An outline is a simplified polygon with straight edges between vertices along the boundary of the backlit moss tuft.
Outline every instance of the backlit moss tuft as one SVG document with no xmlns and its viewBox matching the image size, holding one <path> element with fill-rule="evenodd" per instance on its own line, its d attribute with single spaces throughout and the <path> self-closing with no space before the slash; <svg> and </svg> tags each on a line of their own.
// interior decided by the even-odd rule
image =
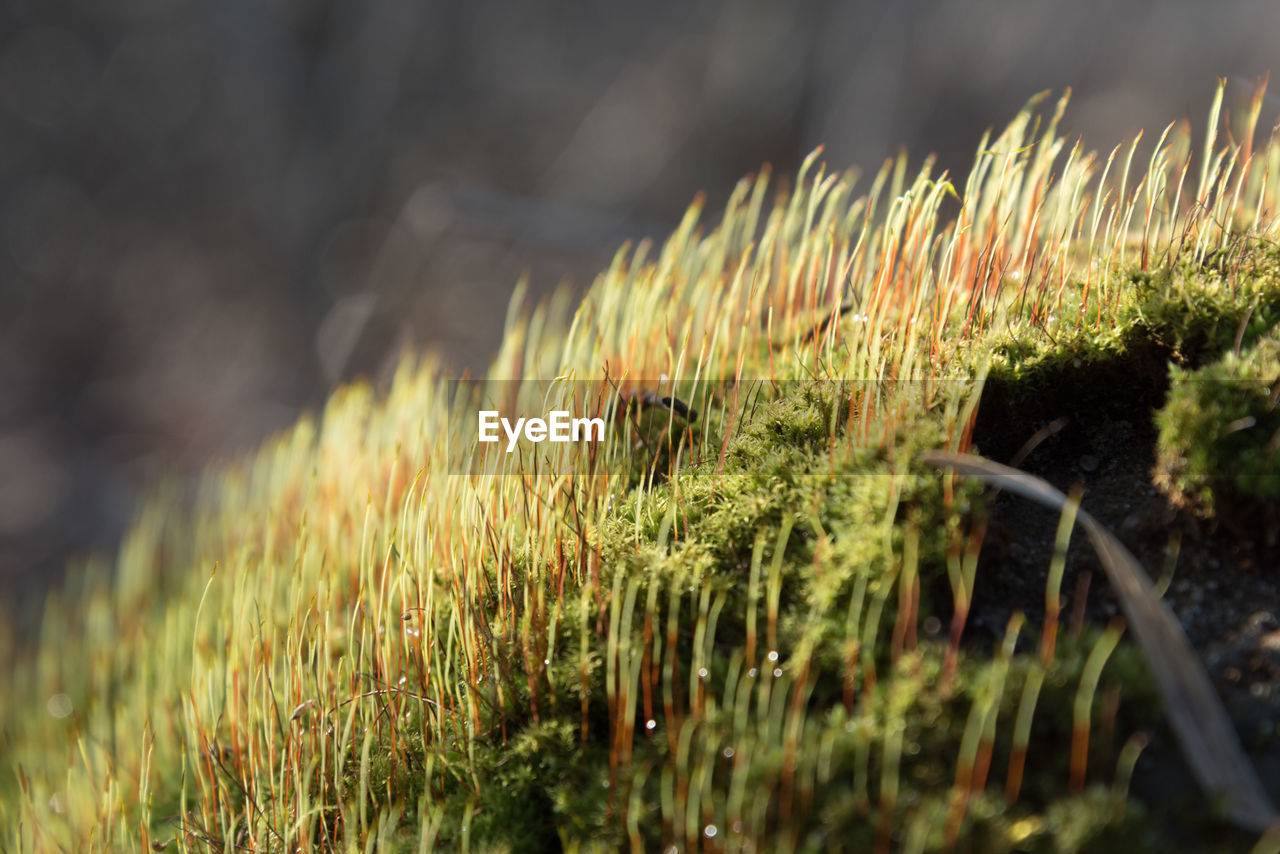
<svg viewBox="0 0 1280 854">
<path fill-rule="evenodd" d="M 1241 513 L 1244 503 L 1274 519 L 1274 513 L 1264 513 L 1280 499 L 1280 406 L 1276 397 L 1280 375 L 1280 338 L 1275 327 L 1238 354 L 1233 350 L 1195 370 L 1171 367 L 1171 389 L 1166 403 L 1156 417 L 1159 428 L 1159 482 L 1181 499 L 1192 501 L 1210 511 L 1224 503 Z"/>
<path fill-rule="evenodd" d="M 999 626 L 971 622 L 973 603 L 1007 570 L 984 550 L 990 496 L 973 483 L 924 467 L 924 451 L 971 449 L 978 424 L 1006 459 L 1044 424 L 1034 405 L 1065 385 L 1150 381 L 1138 407 L 1161 407 L 1163 467 L 1170 486 L 1207 504 L 1215 471 L 1257 501 L 1273 498 L 1277 345 L 1280 142 L 1251 146 L 1260 97 L 1231 141 L 1219 139 L 1217 102 L 1203 152 L 1192 158 L 1185 128 L 1170 128 L 1145 159 L 1134 142 L 1102 159 L 1057 134 L 1065 99 L 1040 116 L 1041 98 L 978 147 L 971 173 L 957 178 L 891 161 L 864 187 L 809 157 L 791 191 L 770 201 L 768 173 L 742 181 L 716 227 L 701 226 L 698 204 L 663 245 L 623 249 L 575 308 L 562 296 L 527 313 L 515 305 L 490 376 L 511 408 L 533 413 L 620 391 L 673 393 L 699 413 L 688 420 L 660 407 L 616 420 L 601 446 L 507 454 L 478 446 L 475 410 L 488 388 L 446 381 L 435 362 L 406 360 L 385 395 L 357 385 L 238 465 L 211 470 L 193 508 L 160 498 L 144 506 L 111 572 L 87 572 L 50 603 L 42 635 L 0 687 L 0 847 L 17 851 L 427 850 L 1088 851 L 1239 850 L 1248 840 L 1216 819 L 1212 804 L 1168 803 L 1129 788 L 1145 742 L 1168 740 L 1142 658 L 1115 626 L 1027 620 L 1053 597 L 1041 585 Z"/>
</svg>

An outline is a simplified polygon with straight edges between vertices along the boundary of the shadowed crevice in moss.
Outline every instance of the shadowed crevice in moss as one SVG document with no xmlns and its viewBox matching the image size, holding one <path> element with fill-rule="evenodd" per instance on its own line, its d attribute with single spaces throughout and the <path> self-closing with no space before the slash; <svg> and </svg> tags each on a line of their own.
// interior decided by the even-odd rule
<svg viewBox="0 0 1280 854">
<path fill-rule="evenodd" d="M 1172 268 L 1133 275 L 1133 301 L 1119 309 L 1117 330 L 1091 340 L 1073 335 L 1037 352 L 995 344 L 996 360 L 983 392 L 972 437 L 979 452 L 1004 462 L 1023 452 L 1019 467 L 1066 490 L 1076 484 L 1084 488 L 1083 506 L 1119 536 L 1152 573 L 1171 572 L 1170 601 L 1204 657 L 1271 792 L 1280 793 L 1276 740 L 1267 723 L 1280 713 L 1263 671 L 1241 680 L 1238 662 L 1258 636 L 1248 628 L 1259 614 L 1277 613 L 1280 597 L 1272 567 L 1280 555 L 1266 533 L 1275 529 L 1271 503 L 1257 501 L 1269 485 L 1265 444 L 1273 433 L 1268 382 L 1280 374 L 1268 360 L 1280 312 L 1280 281 L 1274 248 L 1238 252 L 1236 267 L 1180 262 Z M 1035 623 L 1044 618 L 1044 584 L 1052 554 L 1057 514 L 1003 494 L 994 501 L 968 639 L 988 644 L 1013 611 L 1025 611 Z M 1163 815 L 1173 836 L 1186 839 L 1214 832 L 1195 815 L 1201 795 L 1162 725 L 1135 777 L 1134 790 L 1144 801 L 1175 806 Z M 1099 626 L 1118 611 L 1093 552 L 1080 542 L 1067 551 L 1063 609 Z M 1217 498 L 1230 512 L 1206 519 L 1210 501 L 1183 501 L 1158 487 L 1162 479 L 1185 487 L 1221 489 Z M 1241 481 L 1228 473 L 1244 475 L 1258 492 L 1242 500 Z M 1193 464 L 1169 465 L 1193 449 Z M 1263 426 L 1244 437 L 1230 427 Z"/>
<path fill-rule="evenodd" d="M 984 387 L 973 432 L 974 446 L 990 459 L 1007 462 L 1028 448 L 1019 466 L 1064 490 L 1078 483 L 1086 488 L 1085 505 L 1099 520 L 1133 544 L 1148 566 L 1162 566 L 1170 530 L 1180 531 L 1184 559 L 1237 557 L 1247 571 L 1261 567 L 1272 555 L 1270 544 L 1238 541 L 1251 519 L 1262 533 L 1274 527 L 1258 503 L 1277 480 L 1268 470 L 1273 419 L 1267 371 L 1279 373 L 1267 360 L 1280 316 L 1280 255 L 1274 247 L 1241 239 L 1197 264 L 1182 258 L 1169 268 L 1128 274 L 1132 295 L 1118 306 L 1110 330 L 1100 335 L 1074 333 L 1033 349 L 994 338 L 992 369 Z M 1053 514 L 1001 498 L 993 537 L 986 543 L 989 557 L 1029 569 L 1028 562 L 1046 566 L 1051 553 Z M 1240 487 L 1242 476 L 1257 488 L 1252 507 L 1240 499 L 1241 488 L 1227 496 L 1234 511 L 1223 520 L 1233 535 L 1223 536 L 1216 521 L 1203 522 L 1180 507 L 1212 508 L 1207 481 Z M 1025 556 L 1007 534 L 1032 527 L 1033 553 Z M 1073 564 L 1093 568 L 1091 556 L 1081 553 Z M 1134 542 L 1165 533 L 1164 544 Z M 1163 483 L 1174 496 L 1171 502 L 1154 488 Z M 1185 500 L 1191 489 L 1204 492 L 1196 501 Z M 1242 544 L 1254 554 L 1238 555 Z M 1242 349 L 1244 360 L 1231 355 Z"/>
</svg>

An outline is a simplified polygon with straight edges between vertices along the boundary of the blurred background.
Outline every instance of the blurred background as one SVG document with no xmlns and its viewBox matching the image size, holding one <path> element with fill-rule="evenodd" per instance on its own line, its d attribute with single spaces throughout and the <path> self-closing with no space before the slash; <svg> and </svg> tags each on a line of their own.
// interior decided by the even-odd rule
<svg viewBox="0 0 1280 854">
<path fill-rule="evenodd" d="M 246 449 L 321 403 L 333 384 L 362 374 L 383 383 L 402 350 L 436 349 L 454 370 L 482 370 L 496 344 L 512 288 L 524 273 L 535 297 L 565 282 L 582 289 L 623 240 L 664 236 L 699 190 L 713 213 L 740 177 L 768 161 L 784 176 L 820 143 L 831 166 L 874 167 L 902 146 L 963 171 L 984 128 L 1005 122 L 1038 89 L 1075 89 L 1065 126 L 1103 149 L 1142 126 L 1156 133 L 1173 118 L 1203 122 L 1217 76 L 1230 76 L 1243 92 L 1277 63 L 1280 5 L 1268 2 L 1004 2 L 965 0 L 886 3 L 650 0 L 642 4 L 532 0 L 278 0 L 1 0 L 0 5 L 0 584 L 11 618 L 32 622 L 36 603 L 72 555 L 113 550 L 141 489 L 160 472 L 187 474 Z"/>
</svg>

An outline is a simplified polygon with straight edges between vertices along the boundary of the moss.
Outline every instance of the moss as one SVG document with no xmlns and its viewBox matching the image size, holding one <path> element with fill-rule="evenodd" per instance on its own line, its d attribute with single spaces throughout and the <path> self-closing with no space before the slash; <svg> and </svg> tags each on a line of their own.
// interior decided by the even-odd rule
<svg viewBox="0 0 1280 854">
<path fill-rule="evenodd" d="M 1280 248 L 1242 236 L 1232 246 L 1198 263 L 1188 249 L 1169 265 L 1145 269 L 1121 269 L 1113 272 L 1115 301 L 1101 313 L 1060 311 L 1053 322 L 1025 323 L 984 339 L 982 350 L 991 354 L 993 378 L 1034 385 L 1048 382 L 1061 371 L 1128 357 L 1147 358 L 1154 353 L 1181 366 L 1196 366 L 1215 358 L 1239 344 L 1247 347 L 1280 323 Z"/>
<path fill-rule="evenodd" d="M 706 711 L 685 754 L 704 757 L 701 763 L 670 749 L 673 721 L 657 710 L 653 728 L 638 741 L 631 762 L 642 805 L 662 801 L 664 775 L 702 775 L 711 792 L 731 791 L 736 773 L 751 791 L 775 791 L 793 784 L 798 789 L 789 820 L 771 810 L 742 819 L 737 834 L 757 839 L 796 826 L 804 850 L 860 850 L 875 843 L 886 739 L 901 732 L 897 809 L 905 815 L 935 815 L 930 836 L 938 847 L 954 766 L 971 705 L 980 701 L 997 665 L 962 654 L 955 692 L 939 690 L 946 646 L 928 643 L 894 662 L 892 620 L 905 535 L 891 493 L 919 532 L 918 569 L 926 589 L 945 576 L 948 517 L 936 479 L 911 471 L 897 472 L 883 453 L 832 466 L 810 393 L 761 406 L 759 420 L 731 440 L 721 478 L 689 470 L 642 496 L 660 514 L 671 511 L 682 517 L 675 529 L 647 528 L 634 540 L 633 518 L 624 513 L 607 539 L 628 542 L 619 572 L 639 583 L 638 602 L 649 586 L 691 594 L 678 621 L 676 661 L 695 660 L 698 590 L 717 598 L 719 619 L 701 683 L 754 693 L 764 703 L 771 692 L 794 692 L 797 664 L 805 669 L 803 753 L 823 765 L 822 779 L 864 780 L 864 788 L 796 783 L 796 748 L 788 749 L 785 724 L 766 725 L 767 706 L 758 711 L 759 725 L 742 730 L 741 706 Z M 1169 841 L 1145 826 L 1136 807 L 1119 811 L 1110 793 L 1063 799 L 1074 695 L 1095 634 L 1065 639 L 1044 684 L 1025 793 L 1018 810 L 977 792 L 958 850 L 1158 850 Z M 1138 651 L 1124 644 L 1113 656 L 1103 691 L 1124 684 L 1126 709 L 1143 711 L 1121 721 L 1125 732 L 1154 723 L 1158 701 Z M 882 674 L 869 695 L 860 684 L 849 707 L 844 686 L 851 640 L 861 636 L 851 603 L 881 599 L 881 626 L 860 665 Z M 598 784 L 571 809 L 579 824 L 559 829 L 566 842 L 583 842 L 607 828 L 608 788 Z M 998 706 L 1003 726 L 1010 726 L 1027 673 L 1038 664 L 1035 652 L 1016 655 Z M 771 649 L 763 642 L 769 565 L 777 565 L 776 638 Z M 644 847 L 656 848 L 680 830 L 633 817 Z M 1113 766 L 1116 732 L 1094 739 L 1090 768 Z M 941 441 L 938 425 L 925 417 L 913 424 L 912 439 L 927 446 Z M 750 610 L 761 618 L 754 668 L 745 658 Z M 661 605 L 645 618 L 660 627 L 674 616 Z M 946 613 L 952 603 L 923 600 L 921 613 Z M 1007 744 L 995 747 L 993 770 L 1009 763 Z M 595 816 L 603 824 L 583 826 L 581 816 Z M 761 583 L 752 589 L 753 562 Z"/>
<path fill-rule="evenodd" d="M 1151 204 L 1095 177 L 1076 155 L 1054 166 L 1063 142 L 1026 112 L 979 154 L 954 224 L 938 218 L 944 200 L 960 191 L 925 168 L 913 181 L 899 159 L 856 201 L 849 183 L 807 162 L 793 192 L 767 208 L 764 178 L 742 184 L 719 227 L 699 231 L 697 205 L 655 258 L 622 252 L 575 312 L 558 301 L 526 315 L 514 309 L 492 376 L 593 377 L 603 364 L 628 376 L 697 377 L 696 420 L 650 406 L 618 424 L 585 473 L 473 466 L 474 418 L 432 364 L 407 363 L 383 401 L 364 388 L 335 395 L 319 427 L 307 422 L 232 472 L 214 473 L 190 517 L 157 501 L 121 555 L 118 585 L 90 584 L 52 606 L 42 646 L 0 690 L 0 724 L 11 772 L 0 776 L 0 848 L 124 851 L 175 836 L 190 850 L 229 847 L 412 850 L 418 846 L 498 851 L 734 848 L 773 850 L 1137 851 L 1240 846 L 1208 810 L 1126 792 L 1133 732 L 1168 741 L 1141 654 L 1123 641 L 1106 662 L 1096 696 L 1079 697 L 1085 666 L 1103 636 L 1089 619 L 1044 661 L 1037 643 L 1046 590 L 1037 575 L 992 625 L 978 626 L 980 599 L 1021 566 L 994 561 L 984 547 L 991 499 L 980 487 L 923 467 L 923 451 L 970 447 L 1006 459 L 1063 410 L 1103 434 L 1132 417 L 1155 439 L 1149 411 L 1165 405 L 1171 365 L 1213 377 L 1212 425 L 1192 425 L 1182 373 L 1168 398 L 1178 438 L 1256 478 L 1266 473 L 1257 449 L 1201 442 L 1250 415 L 1263 423 L 1256 395 L 1238 412 L 1225 380 L 1255 388 L 1276 366 L 1274 329 L 1280 313 L 1276 252 L 1252 230 L 1224 231 L 1277 192 L 1239 162 L 1239 206 L 1206 167 L 1204 193 L 1185 209 Z M 1017 721 L 1035 697 L 1019 797 L 1004 797 L 1019 754 Z M 74 706 L 71 722 L 12 705 L 11 697 L 56 697 Z M 534 407 L 550 400 L 545 385 L 507 381 L 502 399 Z M 1164 187 L 1180 173 L 1171 147 L 1145 180 Z M 1003 634 L 1011 611 L 1033 615 L 1017 639 Z M 231 773 L 207 761 L 212 743 L 228 745 Z M 1084 779 L 1071 759 L 1089 722 Z M 1140 241 L 1129 225 L 1149 210 Z"/>
<path fill-rule="evenodd" d="M 1169 349 L 1175 361 L 1184 366 L 1194 366 L 1216 358 L 1238 344 L 1248 346 L 1280 323 L 1280 249 L 1242 235 L 1231 243 L 1232 249 L 1218 251 L 1198 264 L 1186 256 L 1169 269 L 1154 274 L 1134 275 L 1134 303 L 1121 315 L 1131 317 L 1134 328 Z"/>
<path fill-rule="evenodd" d="M 1196 370 L 1171 367 L 1171 392 L 1157 416 L 1159 432 L 1158 482 L 1179 499 L 1195 503 L 1211 513 L 1224 505 L 1254 515 L 1273 507 L 1280 496 L 1280 413 L 1275 392 L 1280 373 L 1280 330 L 1274 328 L 1240 353 L 1230 352 Z"/>
<path fill-rule="evenodd" d="M 627 766 L 610 771 L 607 719 L 589 718 L 590 740 L 578 742 L 579 722 L 559 715 L 539 723 L 511 718 L 506 742 L 492 737 L 462 764 L 487 783 L 479 811 L 468 786 L 453 782 L 441 790 L 446 806 L 439 842 L 457 844 L 463 839 L 462 816 L 471 815 L 466 839 L 483 850 L 539 850 L 627 840 L 618 820 L 623 812 L 643 848 L 657 848 L 684 829 L 664 825 L 654 806 L 698 777 L 717 800 L 741 784 L 748 792 L 792 789 L 790 813 L 748 811 L 715 833 L 759 839 L 790 832 L 803 850 L 861 850 L 876 843 L 889 738 L 900 738 L 895 813 L 925 823 L 931 849 L 941 847 L 955 764 L 972 705 L 982 700 L 1001 665 L 962 652 L 954 690 L 940 688 L 947 646 L 922 639 L 917 651 L 894 651 L 894 624 L 903 556 L 910 530 L 922 589 L 921 614 L 948 613 L 950 597 L 933 601 L 929 592 L 946 586 L 947 544 L 961 516 L 946 509 L 938 480 L 917 469 L 918 449 L 943 443 L 941 420 L 922 413 L 889 452 L 871 450 L 833 463 L 828 440 L 840 427 L 828 417 L 830 399 L 819 386 L 793 383 L 778 398 L 760 404 L 752 421 L 730 439 L 718 476 L 691 468 L 631 491 L 629 502 L 602 533 L 605 584 L 635 585 L 633 623 L 619 627 L 638 651 L 657 641 L 652 662 L 700 662 L 703 674 L 678 673 L 677 690 L 707 690 L 722 703 L 704 709 L 689 741 L 679 741 L 689 726 L 669 717 L 660 698 L 650 706 L 633 694 L 638 734 Z M 1112 838 L 1133 846 L 1134 809 L 1117 825 L 1113 798 L 1062 808 L 1074 692 L 1095 635 L 1065 640 L 1044 684 L 1023 797 L 1017 810 L 986 794 L 975 792 L 958 851 L 1079 850 Z M 1105 687 L 1123 681 L 1129 708 L 1148 709 L 1148 717 L 1122 722 L 1126 730 L 1151 723 L 1154 694 L 1137 651 L 1124 645 L 1113 657 Z M 1010 726 L 1027 674 L 1039 664 L 1036 652 L 1014 657 L 997 705 L 1002 728 Z M 575 666 L 567 661 L 554 670 L 555 708 L 576 712 L 582 700 Z M 1116 744 L 1095 738 L 1091 767 L 1110 768 Z M 791 731 L 785 698 L 803 696 L 803 727 Z M 566 619 L 557 646 L 573 650 L 584 636 Z M 604 666 L 589 670 L 588 695 L 606 694 Z M 860 678 L 846 691 L 851 654 L 864 637 L 874 644 L 855 653 Z M 699 636 L 709 598 L 717 603 L 713 637 Z M 993 776 L 1009 763 L 1008 744 L 993 745 Z M 585 601 L 570 596 L 563 611 L 572 615 Z M 978 505 L 976 492 L 962 493 L 971 512 Z M 589 622 L 586 640 L 593 647 L 599 639 Z M 380 764 L 370 778 L 382 785 Z"/>
<path fill-rule="evenodd" d="M 987 416 L 1008 427 L 1004 435 L 987 435 L 981 445 L 994 456 L 1008 457 L 1039 427 L 1069 408 L 1080 422 L 1125 418 L 1152 409 L 1159 434 L 1157 482 L 1177 499 L 1213 514 L 1215 490 L 1225 490 L 1234 509 L 1254 517 L 1280 494 L 1280 440 L 1275 440 L 1280 424 L 1271 388 L 1280 371 L 1276 356 L 1280 311 L 1280 249 L 1242 239 L 1196 263 L 1186 255 L 1170 267 L 1123 273 L 1125 299 L 1110 316 L 1102 334 L 1081 325 L 1053 339 L 1047 332 L 1031 341 L 1016 335 L 989 339 L 992 367 L 982 403 Z"/>
</svg>

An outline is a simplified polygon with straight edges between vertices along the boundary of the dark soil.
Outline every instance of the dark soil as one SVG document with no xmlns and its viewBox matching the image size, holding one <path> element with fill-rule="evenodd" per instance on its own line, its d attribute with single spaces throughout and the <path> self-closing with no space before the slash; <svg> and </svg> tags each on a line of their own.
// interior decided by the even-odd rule
<svg viewBox="0 0 1280 854">
<path fill-rule="evenodd" d="M 1166 397 L 1169 351 L 1153 343 L 1103 361 L 1069 363 L 1017 382 L 997 378 L 987 382 L 974 431 L 976 451 L 998 462 L 1011 463 L 1030 438 L 1055 422 L 1060 428 L 1043 438 L 1016 466 L 1046 480 L 1065 492 L 1077 483 L 1085 488 L 1082 506 L 1118 537 L 1156 581 L 1173 568 L 1166 598 L 1208 670 L 1272 799 L 1280 801 L 1280 552 L 1273 532 L 1233 523 L 1231 518 L 1205 519 L 1188 508 L 1176 506 L 1153 482 L 1156 436 L 1152 415 Z M 1045 588 L 1059 514 L 1016 496 L 1001 494 L 994 499 L 966 637 L 980 644 L 1002 635 L 1011 613 L 1021 610 L 1037 625 L 1043 620 Z M 1187 804 L 1187 822 L 1205 814 L 1204 801 L 1167 728 L 1161 727 L 1138 763 L 1132 791 L 1146 803 Z M 1077 529 L 1069 550 L 1062 590 L 1062 613 L 1068 631 L 1073 620 L 1104 624 L 1121 611 L 1092 548 Z"/>
</svg>

